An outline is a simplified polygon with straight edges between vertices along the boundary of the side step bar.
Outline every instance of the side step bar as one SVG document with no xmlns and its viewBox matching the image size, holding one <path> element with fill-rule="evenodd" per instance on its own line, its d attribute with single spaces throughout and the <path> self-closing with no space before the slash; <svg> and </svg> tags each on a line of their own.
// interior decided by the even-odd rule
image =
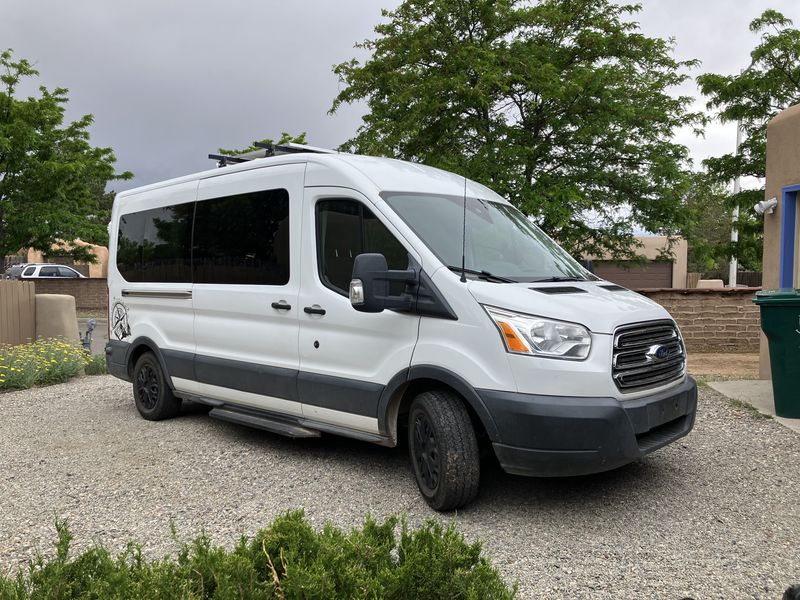
<svg viewBox="0 0 800 600">
<path fill-rule="evenodd" d="M 320 437 L 321 433 L 317 430 L 312 429 L 293 424 L 287 422 L 266 417 L 222 408 L 214 408 L 209 412 L 209 416 L 222 420 L 238 424 L 257 428 L 293 438 L 303 438 Z"/>
</svg>

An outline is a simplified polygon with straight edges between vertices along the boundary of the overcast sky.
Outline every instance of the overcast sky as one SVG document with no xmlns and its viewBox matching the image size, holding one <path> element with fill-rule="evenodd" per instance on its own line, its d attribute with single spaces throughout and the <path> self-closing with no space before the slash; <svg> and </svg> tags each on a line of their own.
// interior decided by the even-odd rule
<svg viewBox="0 0 800 600">
<path fill-rule="evenodd" d="M 42 75 L 37 84 L 70 88 L 69 116 L 93 113 L 92 143 L 115 148 L 119 169 L 134 171 L 136 179 L 115 184 L 116 191 L 212 167 L 206 155 L 220 147 L 242 147 L 257 139 L 307 131 L 309 144 L 333 148 L 350 137 L 359 125 L 363 106 L 344 107 L 334 117 L 326 114 L 341 85 L 330 69 L 336 63 L 364 54 L 352 45 L 373 35 L 373 27 L 381 20 L 380 8 L 396 8 L 398 0 L 295 0 L 288 2 L 249 0 L 225 3 L 202 0 L 140 0 L 125 3 L 105 0 L 48 1 L 44 0 L 0 0 L 0 48 L 12 47 L 16 55 L 34 62 Z M 643 0 L 643 9 L 636 17 L 646 35 L 675 38 L 677 59 L 699 58 L 703 65 L 693 72 L 734 73 L 746 65 L 757 38 L 748 32 L 748 23 L 766 8 L 778 9 L 800 26 L 800 0 Z M 733 149 L 735 127 L 712 125 L 702 140 L 685 131 L 678 134 L 679 141 L 689 146 L 695 161 Z M 697 96 L 695 84 L 690 81 L 681 92 Z"/>
</svg>

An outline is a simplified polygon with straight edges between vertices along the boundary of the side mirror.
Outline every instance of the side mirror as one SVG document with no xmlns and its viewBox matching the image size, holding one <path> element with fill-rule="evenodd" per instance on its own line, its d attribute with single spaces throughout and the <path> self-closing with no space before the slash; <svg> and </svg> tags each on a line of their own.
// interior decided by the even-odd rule
<svg viewBox="0 0 800 600">
<path fill-rule="evenodd" d="M 366 253 L 359 255 L 355 258 L 349 292 L 350 301 L 353 308 L 361 312 L 378 313 L 385 309 L 406 310 L 411 310 L 413 302 L 409 294 L 397 296 L 390 296 L 390 281 L 400 281 L 406 283 L 416 283 L 417 273 L 413 270 L 389 270 L 386 258 L 380 253 Z"/>
</svg>

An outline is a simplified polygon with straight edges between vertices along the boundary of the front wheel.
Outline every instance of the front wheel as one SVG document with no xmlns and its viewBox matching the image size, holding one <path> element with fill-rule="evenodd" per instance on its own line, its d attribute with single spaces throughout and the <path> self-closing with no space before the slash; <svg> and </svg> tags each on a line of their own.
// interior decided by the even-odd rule
<svg viewBox="0 0 800 600">
<path fill-rule="evenodd" d="M 424 498 L 433 509 L 441 511 L 451 510 L 466 505 L 477 496 L 480 476 L 480 460 L 477 440 L 470 417 L 461 399 L 449 391 L 430 391 L 418 395 L 413 401 L 409 414 L 409 451 L 417 483 Z"/>
<path fill-rule="evenodd" d="M 136 361 L 133 372 L 133 391 L 136 408 L 142 417 L 148 420 L 161 420 L 174 417 L 180 412 L 181 400 L 175 397 L 166 381 L 158 361 L 154 354 L 147 352 Z"/>
</svg>

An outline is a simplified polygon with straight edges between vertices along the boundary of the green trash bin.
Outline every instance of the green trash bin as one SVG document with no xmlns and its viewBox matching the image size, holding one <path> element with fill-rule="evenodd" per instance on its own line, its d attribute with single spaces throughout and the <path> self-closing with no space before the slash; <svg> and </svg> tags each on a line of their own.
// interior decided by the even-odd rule
<svg viewBox="0 0 800 600">
<path fill-rule="evenodd" d="M 768 339 L 775 407 L 776 414 L 781 417 L 800 418 L 800 290 L 791 289 L 757 291 L 754 301 L 760 308 L 762 329 Z"/>
</svg>

